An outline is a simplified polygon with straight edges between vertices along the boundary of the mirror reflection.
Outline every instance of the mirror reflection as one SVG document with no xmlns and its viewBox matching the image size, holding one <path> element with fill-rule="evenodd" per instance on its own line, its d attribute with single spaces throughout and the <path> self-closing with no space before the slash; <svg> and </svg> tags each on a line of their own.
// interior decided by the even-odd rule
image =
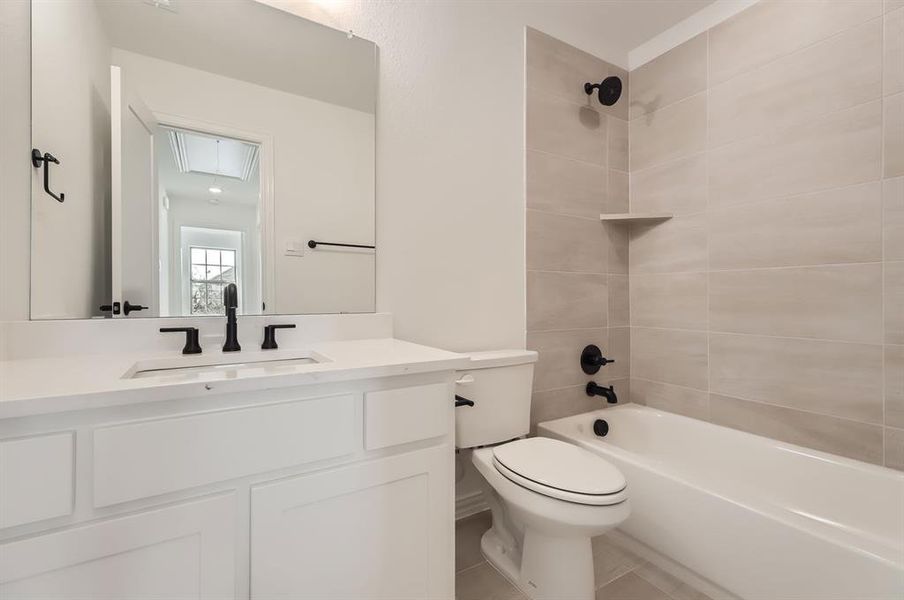
<svg viewBox="0 0 904 600">
<path fill-rule="evenodd" d="M 119 318 L 224 315 L 223 288 L 230 283 L 238 285 L 240 314 L 362 312 L 374 311 L 374 178 L 376 47 L 369 42 L 250 0 L 80 0 L 76 2 L 32 0 L 33 145 L 41 159 L 48 153 L 58 162 L 39 160 L 34 167 L 32 200 L 32 318 Z"/>
</svg>

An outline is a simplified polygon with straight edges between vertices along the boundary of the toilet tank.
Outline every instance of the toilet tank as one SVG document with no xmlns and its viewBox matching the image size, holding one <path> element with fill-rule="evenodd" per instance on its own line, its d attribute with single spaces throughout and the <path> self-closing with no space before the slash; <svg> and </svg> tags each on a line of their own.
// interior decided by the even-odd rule
<svg viewBox="0 0 904 600">
<path fill-rule="evenodd" d="M 458 406 L 455 411 L 456 435 L 456 445 L 459 449 L 499 443 L 525 435 L 529 432 L 533 368 L 538 356 L 535 351 L 523 350 L 502 350 L 470 353 L 471 361 L 470 368 L 457 372 L 456 394 L 474 402 L 474 406 Z"/>
</svg>

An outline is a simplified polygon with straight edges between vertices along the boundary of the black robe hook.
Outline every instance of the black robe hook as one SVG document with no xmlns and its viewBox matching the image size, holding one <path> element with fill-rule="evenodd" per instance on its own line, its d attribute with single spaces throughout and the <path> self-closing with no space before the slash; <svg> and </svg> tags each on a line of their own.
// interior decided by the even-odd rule
<svg viewBox="0 0 904 600">
<path fill-rule="evenodd" d="M 43 163 L 44 168 L 43 177 L 43 186 L 45 192 L 59 202 L 64 202 L 65 195 L 61 193 L 58 195 L 53 193 L 49 187 L 49 163 L 60 164 L 59 160 L 49 153 L 42 153 L 37 149 L 33 149 L 31 156 L 32 163 L 35 168 L 40 168 Z"/>
</svg>

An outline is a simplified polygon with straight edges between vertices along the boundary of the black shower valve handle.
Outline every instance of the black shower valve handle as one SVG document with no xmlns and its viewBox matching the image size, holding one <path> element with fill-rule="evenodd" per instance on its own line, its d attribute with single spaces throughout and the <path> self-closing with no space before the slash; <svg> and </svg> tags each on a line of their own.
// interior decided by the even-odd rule
<svg viewBox="0 0 904 600">
<path fill-rule="evenodd" d="M 594 374 L 598 372 L 600 368 L 608 364 L 614 363 L 615 359 L 610 359 L 603 356 L 602 352 L 598 346 L 591 344 L 583 348 L 580 358 L 580 364 L 584 373 L 589 374 Z"/>
</svg>

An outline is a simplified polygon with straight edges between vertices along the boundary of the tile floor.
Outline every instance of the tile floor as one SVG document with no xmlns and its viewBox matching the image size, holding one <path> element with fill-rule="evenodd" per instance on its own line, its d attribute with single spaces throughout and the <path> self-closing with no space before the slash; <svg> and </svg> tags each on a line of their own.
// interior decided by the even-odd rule
<svg viewBox="0 0 904 600">
<path fill-rule="evenodd" d="M 694 589 L 633 554 L 615 545 L 606 535 L 595 538 L 593 546 L 596 570 L 595 575 L 597 587 L 596 600 L 710 600 L 708 596 Z M 490 527 L 490 512 L 484 512 L 458 521 L 456 527 L 456 600 L 526 600 L 528 599 L 483 559 L 479 547 L 481 535 Z"/>
</svg>

